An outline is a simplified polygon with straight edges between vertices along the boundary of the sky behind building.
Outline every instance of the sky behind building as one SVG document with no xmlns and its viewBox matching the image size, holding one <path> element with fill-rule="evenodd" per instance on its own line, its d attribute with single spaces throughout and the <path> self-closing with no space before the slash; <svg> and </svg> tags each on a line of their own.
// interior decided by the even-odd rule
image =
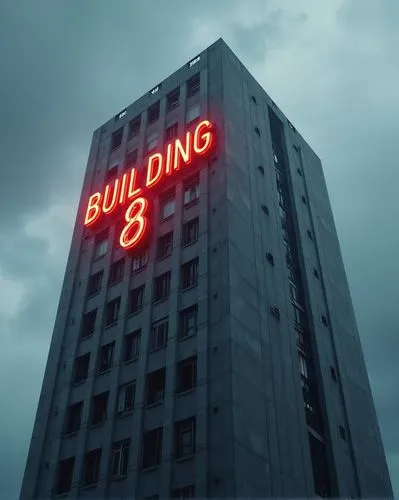
<svg viewBox="0 0 399 500">
<path fill-rule="evenodd" d="M 250 8 L 235 0 L 212 2 L 157 1 L 145 6 L 137 0 L 112 2 L 101 0 L 41 1 L 35 2 L 4 0 L 0 7 L 1 78 L 0 83 L 1 134 L 0 221 L 0 313 L 2 343 L 0 389 L 3 403 L 0 418 L 0 495 L 5 498 L 16 498 L 19 492 L 51 335 L 78 201 L 93 130 L 166 77 L 215 40 L 222 36 L 321 158 L 342 249 L 394 489 L 399 494 L 399 401 L 397 390 L 398 326 L 397 297 L 399 240 L 397 230 L 399 172 L 396 165 L 399 149 L 397 134 L 399 64 L 395 64 L 399 50 L 399 3 L 395 0 L 331 0 L 328 4 L 313 0 L 249 0 Z"/>
</svg>

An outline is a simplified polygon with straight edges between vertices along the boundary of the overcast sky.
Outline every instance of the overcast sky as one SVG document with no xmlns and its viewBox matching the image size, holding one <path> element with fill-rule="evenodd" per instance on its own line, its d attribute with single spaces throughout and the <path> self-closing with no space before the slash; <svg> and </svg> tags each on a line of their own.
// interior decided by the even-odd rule
<svg viewBox="0 0 399 500">
<path fill-rule="evenodd" d="M 146 2 L 139 0 L 0 0 L 0 325 L 1 342 L 0 357 L 0 497 L 11 500 L 18 496 L 57 307 L 75 215 L 93 130 L 146 92 L 218 38 L 222 36 L 322 159 L 358 322 L 394 488 L 399 496 L 399 330 L 398 326 L 399 240 L 398 233 L 399 79 L 399 0 L 247 0 L 246 5 L 241 0 L 153 0 Z"/>
</svg>

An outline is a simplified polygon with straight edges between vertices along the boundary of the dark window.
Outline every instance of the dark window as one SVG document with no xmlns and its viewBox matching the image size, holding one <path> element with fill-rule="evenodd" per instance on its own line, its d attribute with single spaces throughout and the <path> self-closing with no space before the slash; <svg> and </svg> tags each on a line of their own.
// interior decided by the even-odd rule
<svg viewBox="0 0 399 500">
<path fill-rule="evenodd" d="M 82 412 L 83 408 L 83 401 L 73 404 L 68 407 L 65 425 L 64 433 L 67 434 L 75 433 L 80 429 Z"/>
<path fill-rule="evenodd" d="M 125 336 L 124 341 L 124 363 L 137 359 L 139 356 L 140 348 L 141 334 L 141 330 L 137 330 Z"/>
<path fill-rule="evenodd" d="M 302 196 L 301 198 L 303 203 L 306 205 L 307 202 L 305 196 Z"/>
<path fill-rule="evenodd" d="M 187 246 L 197 241 L 198 239 L 199 224 L 199 220 L 197 216 L 196 218 L 191 220 L 187 222 L 183 225 L 182 236 L 182 244 L 183 246 Z"/>
<path fill-rule="evenodd" d="M 301 376 L 307 379 L 309 378 L 308 365 L 306 358 L 303 354 L 299 352 L 299 369 Z"/>
<path fill-rule="evenodd" d="M 143 307 L 144 289 L 145 285 L 143 285 L 139 287 L 131 290 L 129 294 L 128 314 L 133 314 L 139 312 Z"/>
<path fill-rule="evenodd" d="M 270 253 L 266 253 L 266 258 L 269 263 L 273 266 L 274 266 L 274 258 L 272 254 Z"/>
<path fill-rule="evenodd" d="M 77 358 L 75 362 L 75 364 L 74 383 L 78 383 L 83 381 L 87 379 L 89 366 L 90 357 L 90 353 L 88 353 L 84 355 Z"/>
<path fill-rule="evenodd" d="M 135 382 L 131 382 L 120 387 L 119 391 L 118 402 L 118 414 L 120 415 L 124 414 L 133 410 L 134 404 L 136 384 Z"/>
<path fill-rule="evenodd" d="M 334 381 L 337 381 L 337 377 L 335 368 L 331 366 L 330 368 L 330 372 L 331 376 Z"/>
<path fill-rule="evenodd" d="M 271 312 L 274 317 L 279 320 L 280 318 L 280 312 L 278 307 L 274 306 L 272 307 L 271 308 Z"/>
<path fill-rule="evenodd" d="M 97 313 L 97 309 L 96 309 L 84 314 L 82 320 L 81 339 L 84 339 L 92 335 L 93 335 L 95 329 L 95 325 Z"/>
<path fill-rule="evenodd" d="M 107 411 L 109 392 L 105 392 L 92 397 L 91 418 L 91 425 L 97 425 L 102 424 L 106 419 L 107 415 Z"/>
<path fill-rule="evenodd" d="M 300 328 L 304 328 L 306 325 L 306 315 L 299 307 L 295 307 L 294 305 L 294 314 L 295 326 Z"/>
<path fill-rule="evenodd" d="M 295 283 L 294 283 L 290 281 L 289 284 L 290 293 L 291 301 L 296 304 L 300 304 L 301 303 L 300 292 Z"/>
<path fill-rule="evenodd" d="M 264 167 L 261 165 L 259 165 L 258 168 L 259 172 L 263 175 L 264 175 Z"/>
<path fill-rule="evenodd" d="M 313 240 L 312 232 L 309 230 L 307 230 L 307 234 L 310 240 Z"/>
<path fill-rule="evenodd" d="M 57 481 L 55 487 L 56 494 L 61 494 L 69 492 L 71 489 L 73 475 L 73 471 L 75 459 L 76 458 L 72 457 L 66 459 L 59 462 L 58 467 Z"/>
<path fill-rule="evenodd" d="M 108 248 L 108 230 L 104 231 L 103 231 L 97 235 L 95 239 L 94 252 L 94 258 L 95 260 L 100 258 L 104 256 L 107 252 Z"/>
<path fill-rule="evenodd" d="M 114 324 L 118 321 L 118 318 L 120 306 L 120 297 L 119 297 L 115 299 L 114 299 L 107 304 L 106 309 L 106 321 L 105 325 L 106 327 L 110 326 Z"/>
<path fill-rule="evenodd" d="M 197 329 L 197 305 L 187 308 L 180 312 L 180 320 L 179 339 L 183 339 L 191 336 L 195 334 Z"/>
<path fill-rule="evenodd" d="M 346 440 L 346 431 L 344 427 L 343 426 L 339 426 L 339 431 L 340 437 L 344 440 Z"/>
<path fill-rule="evenodd" d="M 171 278 L 170 271 L 155 278 L 154 283 L 154 302 L 160 301 L 168 298 L 170 291 L 170 276 Z"/>
<path fill-rule="evenodd" d="M 144 269 L 148 261 L 148 253 L 147 251 L 138 256 L 133 258 L 132 263 L 132 273 L 135 273 L 140 271 Z"/>
<path fill-rule="evenodd" d="M 107 182 L 109 182 L 117 177 L 118 171 L 118 164 L 116 164 L 109 168 L 108 169 L 106 173 L 105 180 Z"/>
<path fill-rule="evenodd" d="M 319 279 L 319 274 L 316 268 L 315 270 L 314 268 L 313 272 L 314 276 L 318 279 Z"/>
<path fill-rule="evenodd" d="M 255 127 L 254 129 L 256 134 L 260 137 L 260 131 L 258 127 Z"/>
<path fill-rule="evenodd" d="M 327 319 L 323 314 L 322 317 L 322 321 L 325 326 L 328 327 L 328 324 Z"/>
<path fill-rule="evenodd" d="M 163 235 L 158 239 L 157 252 L 157 258 L 160 259 L 164 258 L 168 256 L 172 253 L 173 243 L 173 233 L 172 231 Z"/>
<path fill-rule="evenodd" d="M 147 403 L 148 405 L 156 403 L 161 401 L 164 399 L 165 385 L 165 368 L 161 369 L 148 374 L 147 379 Z"/>
<path fill-rule="evenodd" d="M 154 350 L 159 349 L 165 346 L 167 342 L 168 334 L 168 318 L 164 318 L 158 321 L 157 321 L 152 324 L 151 335 L 151 349 Z"/>
<path fill-rule="evenodd" d="M 120 146 L 122 142 L 123 132 L 123 128 L 120 128 L 112 134 L 111 143 L 111 149 L 112 151 L 116 149 Z"/>
<path fill-rule="evenodd" d="M 100 467 L 101 459 L 101 449 L 97 449 L 86 453 L 84 460 L 84 469 L 83 486 L 91 486 L 97 484 L 99 476 Z"/>
<path fill-rule="evenodd" d="M 328 467 L 327 463 L 325 445 L 309 432 L 309 439 L 314 482 L 316 494 L 325 498 L 331 495 L 329 474 L 328 473 Z"/>
<path fill-rule="evenodd" d="M 182 500 L 190 499 L 191 498 L 195 498 L 195 489 L 194 485 L 189 485 L 191 486 L 186 486 L 182 488 L 176 489 L 172 491 L 172 498 L 176 498 Z"/>
<path fill-rule="evenodd" d="M 148 124 L 151 124 L 157 121 L 159 117 L 160 111 L 160 102 L 158 101 L 148 108 Z"/>
<path fill-rule="evenodd" d="M 175 423 L 175 448 L 176 458 L 180 458 L 189 456 L 195 454 L 195 429 L 196 425 L 195 417 L 187 419 Z"/>
<path fill-rule="evenodd" d="M 252 95 L 251 97 L 253 102 L 255 103 L 253 104 L 257 104 L 257 100 L 256 100 L 255 96 Z"/>
<path fill-rule="evenodd" d="M 200 190 L 199 181 L 198 179 L 196 180 L 191 182 L 184 187 L 184 206 L 186 207 L 192 204 L 193 204 L 199 200 Z"/>
<path fill-rule="evenodd" d="M 189 98 L 193 96 L 199 92 L 200 88 L 200 73 L 197 73 L 197 74 L 190 78 L 187 82 L 187 97 Z"/>
<path fill-rule="evenodd" d="M 128 152 L 125 158 L 125 168 L 130 168 L 137 164 L 138 156 L 138 150 L 137 148 L 133 150 L 129 152 Z"/>
<path fill-rule="evenodd" d="M 121 441 L 114 444 L 112 450 L 112 478 L 119 478 L 123 477 L 127 475 L 129 459 L 130 445 L 130 438 L 125 440 Z"/>
<path fill-rule="evenodd" d="M 164 220 L 171 216 L 175 213 L 175 202 L 174 193 L 173 195 L 169 195 L 169 196 L 160 201 L 160 220 Z"/>
<path fill-rule="evenodd" d="M 104 271 L 99 271 L 89 277 L 88 288 L 88 296 L 92 296 L 100 291 L 102 282 L 103 272 Z"/>
<path fill-rule="evenodd" d="M 167 127 L 165 137 L 166 141 L 169 141 L 177 137 L 178 133 L 178 123 L 175 123 Z"/>
<path fill-rule="evenodd" d="M 300 169 L 298 167 L 297 172 L 300 176 L 302 176 L 302 173 Z"/>
<path fill-rule="evenodd" d="M 180 91 L 180 87 L 177 87 L 177 88 L 170 92 L 167 96 L 167 112 L 171 111 L 179 105 Z"/>
<path fill-rule="evenodd" d="M 267 215 L 269 215 L 269 210 L 267 206 L 263 204 L 261 206 L 262 211 Z"/>
<path fill-rule="evenodd" d="M 141 115 L 138 115 L 130 121 L 129 126 L 129 138 L 135 137 L 136 136 L 140 133 L 141 123 Z"/>
<path fill-rule="evenodd" d="M 177 370 L 177 392 L 179 393 L 187 391 L 193 389 L 196 385 L 197 359 L 196 357 L 192 357 L 182 361 L 178 363 Z"/>
<path fill-rule="evenodd" d="M 181 280 L 181 286 L 182 290 L 184 290 L 197 285 L 198 277 L 198 258 L 196 258 L 182 265 Z"/>
<path fill-rule="evenodd" d="M 162 427 L 143 433 L 143 468 L 147 468 L 156 466 L 160 464 L 161 460 L 162 448 L 163 428 Z"/>
<path fill-rule="evenodd" d="M 112 264 L 110 268 L 109 282 L 109 286 L 117 283 L 121 281 L 123 277 L 124 268 L 125 260 L 126 259 L 122 258 Z"/>
<path fill-rule="evenodd" d="M 103 373 L 110 369 L 111 369 L 113 360 L 113 354 L 114 350 L 115 342 L 112 342 L 102 346 L 100 351 L 99 368 L 99 373 Z"/>
<path fill-rule="evenodd" d="M 309 384 L 309 381 L 305 379 L 302 379 L 302 390 L 304 406 L 306 415 L 306 419 L 307 425 L 318 432 L 322 432 L 322 422 L 319 410 L 318 409 L 317 395 L 316 388 L 313 384 Z"/>
</svg>

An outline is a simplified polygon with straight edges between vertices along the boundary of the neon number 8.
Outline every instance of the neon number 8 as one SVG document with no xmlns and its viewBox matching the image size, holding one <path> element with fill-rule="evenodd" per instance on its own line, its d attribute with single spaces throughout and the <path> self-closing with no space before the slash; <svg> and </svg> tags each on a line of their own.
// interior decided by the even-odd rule
<svg viewBox="0 0 399 500">
<path fill-rule="evenodd" d="M 141 241 L 146 234 L 148 227 L 148 219 L 146 215 L 149 205 L 147 199 L 141 197 L 134 200 L 128 208 L 125 215 L 126 224 L 120 235 L 120 244 L 124 249 L 128 249 L 132 248 L 141 242 Z"/>
</svg>

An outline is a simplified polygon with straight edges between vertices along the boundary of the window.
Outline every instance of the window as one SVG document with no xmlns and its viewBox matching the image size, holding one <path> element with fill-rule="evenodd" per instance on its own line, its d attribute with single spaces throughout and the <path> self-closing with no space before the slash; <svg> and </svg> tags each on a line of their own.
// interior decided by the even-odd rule
<svg viewBox="0 0 399 500">
<path fill-rule="evenodd" d="M 169 112 L 174 109 L 179 105 L 180 91 L 180 87 L 177 87 L 177 88 L 170 92 L 167 96 L 167 103 L 166 108 L 167 112 Z"/>
<path fill-rule="evenodd" d="M 305 204 L 307 204 L 306 197 L 304 196 L 301 197 L 303 204 L 307 205 Z"/>
<path fill-rule="evenodd" d="M 120 112 L 120 113 L 115 116 L 115 122 L 119 120 L 124 117 L 127 113 L 127 109 L 125 109 Z"/>
<path fill-rule="evenodd" d="M 90 358 L 90 353 L 88 353 L 84 355 L 77 358 L 75 362 L 75 364 L 74 383 L 78 383 L 82 382 L 87 379 L 88 375 L 89 364 Z"/>
<path fill-rule="evenodd" d="M 326 498 L 331 496 L 331 492 L 329 475 L 326 454 L 325 445 L 310 432 L 308 434 L 309 440 L 314 481 L 315 491 L 318 496 Z"/>
<path fill-rule="evenodd" d="M 105 180 L 106 182 L 110 182 L 112 180 L 117 177 L 118 171 L 118 164 L 116 164 L 106 170 L 108 171 L 106 173 Z"/>
<path fill-rule="evenodd" d="M 118 414 L 120 415 L 125 414 L 133 410 L 134 404 L 136 384 L 135 382 L 131 382 L 120 387 L 118 399 Z"/>
<path fill-rule="evenodd" d="M 257 104 L 257 100 L 256 100 L 255 96 L 252 95 L 251 97 L 254 104 Z"/>
<path fill-rule="evenodd" d="M 177 137 L 178 133 L 178 123 L 175 123 L 167 127 L 165 137 L 166 141 L 169 141 Z"/>
<path fill-rule="evenodd" d="M 110 270 L 109 281 L 109 285 L 113 285 L 121 281 L 123 277 L 124 268 L 125 260 L 126 259 L 122 258 L 112 264 Z"/>
<path fill-rule="evenodd" d="M 83 339 L 87 338 L 92 335 L 94 334 L 96 317 L 97 315 L 97 309 L 96 309 L 84 314 L 82 320 L 81 334 L 80 338 Z"/>
<path fill-rule="evenodd" d="M 140 348 L 141 334 L 141 330 L 137 330 L 125 336 L 124 341 L 124 362 L 126 363 L 133 360 L 137 359 L 139 356 Z"/>
<path fill-rule="evenodd" d="M 181 311 L 180 314 L 180 320 L 179 339 L 183 339 L 191 336 L 195 334 L 197 330 L 197 304 Z"/>
<path fill-rule="evenodd" d="M 188 289 L 197 285 L 198 277 L 198 258 L 196 258 L 182 265 L 181 280 L 181 286 L 182 290 Z"/>
<path fill-rule="evenodd" d="M 83 486 L 91 486 L 97 484 L 99 476 L 100 465 L 101 461 L 101 449 L 95 449 L 85 454 L 84 463 L 84 469 Z"/>
<path fill-rule="evenodd" d="M 198 240 L 199 220 L 197 216 L 196 218 L 191 220 L 187 222 L 183 225 L 182 236 L 182 244 L 184 247 L 189 245 L 197 241 Z"/>
<path fill-rule="evenodd" d="M 154 123 L 158 120 L 160 112 L 160 102 L 158 101 L 148 108 L 148 124 L 150 124 Z"/>
<path fill-rule="evenodd" d="M 295 326 L 301 328 L 305 327 L 306 323 L 306 316 L 304 312 L 299 307 L 295 307 L 294 305 L 294 316 Z"/>
<path fill-rule="evenodd" d="M 187 97 L 189 98 L 193 96 L 199 92 L 200 88 L 200 73 L 197 73 L 197 74 L 190 78 L 187 82 Z"/>
<path fill-rule="evenodd" d="M 162 426 L 153 430 L 143 433 L 143 468 L 155 467 L 159 465 L 161 461 L 163 431 L 163 430 Z"/>
<path fill-rule="evenodd" d="M 114 299 L 107 304 L 106 309 L 106 321 L 105 325 L 106 327 L 110 326 L 114 324 L 118 321 L 118 318 L 120 306 L 120 297 L 119 297 L 115 299 Z"/>
<path fill-rule="evenodd" d="M 110 369 L 111 369 L 113 360 L 113 355 L 115 344 L 115 342 L 111 342 L 101 347 L 99 363 L 99 372 L 100 374 L 105 372 Z"/>
<path fill-rule="evenodd" d="M 300 294 L 296 284 L 290 281 L 289 284 L 291 301 L 294 303 L 300 303 Z"/>
<path fill-rule="evenodd" d="M 179 393 L 187 391 L 195 388 L 196 384 L 197 361 L 197 357 L 192 357 L 182 361 L 178 363 L 177 370 L 177 392 Z"/>
<path fill-rule="evenodd" d="M 280 312 L 278 307 L 274 306 L 272 306 L 271 309 L 271 314 L 278 320 L 280 320 Z"/>
<path fill-rule="evenodd" d="M 173 195 L 171 194 L 160 201 L 160 220 L 164 220 L 171 216 L 175 213 L 175 202 L 174 193 Z"/>
<path fill-rule="evenodd" d="M 261 206 L 262 211 L 267 215 L 269 215 L 269 210 L 267 206 L 263 204 Z"/>
<path fill-rule="evenodd" d="M 172 491 L 172 498 L 176 498 L 182 500 L 190 499 L 191 498 L 195 498 L 195 489 L 194 485 L 190 485 L 182 488 L 176 489 Z"/>
<path fill-rule="evenodd" d="M 314 276 L 318 279 L 319 279 L 319 274 L 317 270 L 317 269 L 314 268 L 313 271 Z"/>
<path fill-rule="evenodd" d="M 137 164 L 138 156 L 138 150 L 137 148 L 133 150 L 129 152 L 128 152 L 125 158 L 125 168 L 130 168 Z"/>
<path fill-rule="evenodd" d="M 339 428 L 339 432 L 341 439 L 346 440 L 346 431 L 344 427 L 340 425 Z"/>
<path fill-rule="evenodd" d="M 151 134 L 146 138 L 146 146 L 145 150 L 146 154 L 148 154 L 155 150 L 157 148 L 158 142 L 158 134 L 159 133 L 155 132 Z"/>
<path fill-rule="evenodd" d="M 310 240 L 313 240 L 313 236 L 311 231 L 309 230 L 307 230 L 307 234 Z"/>
<path fill-rule="evenodd" d="M 154 350 L 159 349 L 166 346 L 168 335 L 168 318 L 164 318 L 158 321 L 157 321 L 152 324 L 151 335 L 151 349 Z"/>
<path fill-rule="evenodd" d="M 157 252 L 157 258 L 160 259 L 164 258 L 170 255 L 171 255 L 173 246 L 173 233 L 172 231 L 163 235 L 158 239 Z"/>
<path fill-rule="evenodd" d="M 186 113 L 186 124 L 190 124 L 197 120 L 200 116 L 200 106 L 201 105 L 197 104 L 193 106 L 189 107 Z"/>
<path fill-rule="evenodd" d="M 336 372 L 334 367 L 330 366 L 330 373 L 332 378 L 335 382 L 337 381 L 337 377 Z"/>
<path fill-rule="evenodd" d="M 327 318 L 323 315 L 321 316 L 322 322 L 326 327 L 328 327 L 328 325 Z"/>
<path fill-rule="evenodd" d="M 260 165 L 257 167 L 259 171 L 263 176 L 264 174 L 264 167 L 261 165 Z"/>
<path fill-rule="evenodd" d="M 308 366 L 307 361 L 305 357 L 302 353 L 299 353 L 299 367 L 300 373 L 303 377 L 307 379 L 309 374 L 308 373 Z"/>
<path fill-rule="evenodd" d="M 147 251 L 142 254 L 138 256 L 133 258 L 132 265 L 132 272 L 135 273 L 140 271 L 144 269 L 148 261 L 148 253 Z"/>
<path fill-rule="evenodd" d="M 66 419 L 65 423 L 64 434 L 71 434 L 76 432 L 80 429 L 81 423 L 81 419 L 83 407 L 83 401 L 73 404 L 68 407 Z"/>
<path fill-rule="evenodd" d="M 73 471 L 75 458 L 71 457 L 63 460 L 59 462 L 58 467 L 57 481 L 55 488 L 56 494 L 61 494 L 69 492 L 71 489 L 73 475 Z"/>
<path fill-rule="evenodd" d="M 170 271 L 161 275 L 154 280 L 154 302 L 156 302 L 167 299 L 169 297 L 170 289 Z"/>
<path fill-rule="evenodd" d="M 274 266 L 274 259 L 273 255 L 269 252 L 267 253 L 266 254 L 266 259 L 269 263 L 270 264 L 273 266 Z"/>
<path fill-rule="evenodd" d="M 133 314 L 138 312 L 142 310 L 143 306 L 144 291 L 145 285 L 143 285 L 139 287 L 131 290 L 129 294 L 128 314 Z"/>
<path fill-rule="evenodd" d="M 95 396 L 92 399 L 91 416 L 91 426 L 99 425 L 105 422 L 107 415 L 108 398 L 109 394 L 108 392 L 104 392 Z"/>
<path fill-rule="evenodd" d="M 147 379 L 147 404 L 150 405 L 161 401 L 164 399 L 165 385 L 165 368 L 161 369 L 148 374 Z"/>
<path fill-rule="evenodd" d="M 88 296 L 90 297 L 94 295 L 100 291 L 102 282 L 103 275 L 103 271 L 99 271 L 89 277 L 88 288 Z"/>
<path fill-rule="evenodd" d="M 259 138 L 260 136 L 260 131 L 258 127 L 256 127 L 254 129 L 256 134 L 257 134 Z"/>
<path fill-rule="evenodd" d="M 123 477 L 127 475 L 129 459 L 130 445 L 130 438 L 125 440 L 121 441 L 114 444 L 112 450 L 112 478 L 119 478 Z"/>
<path fill-rule="evenodd" d="M 186 186 L 185 185 L 184 192 L 184 206 L 186 207 L 194 203 L 199 199 L 200 191 L 199 180 L 197 179 L 197 180 L 192 182 Z"/>
<path fill-rule="evenodd" d="M 135 137 L 136 136 L 140 133 L 141 123 L 141 115 L 138 115 L 130 121 L 129 126 L 129 138 Z"/>
<path fill-rule="evenodd" d="M 108 230 L 104 232 L 102 232 L 96 236 L 95 244 L 94 249 L 94 259 L 98 259 L 102 257 L 107 253 L 108 247 Z"/>
<path fill-rule="evenodd" d="M 181 458 L 189 456 L 195 454 L 195 429 L 196 425 L 195 417 L 194 417 L 175 423 L 175 450 L 176 458 Z"/>
<path fill-rule="evenodd" d="M 112 134 L 111 141 L 111 151 L 113 151 L 118 148 L 121 144 L 122 142 L 123 132 L 123 128 L 120 128 Z"/>
</svg>

